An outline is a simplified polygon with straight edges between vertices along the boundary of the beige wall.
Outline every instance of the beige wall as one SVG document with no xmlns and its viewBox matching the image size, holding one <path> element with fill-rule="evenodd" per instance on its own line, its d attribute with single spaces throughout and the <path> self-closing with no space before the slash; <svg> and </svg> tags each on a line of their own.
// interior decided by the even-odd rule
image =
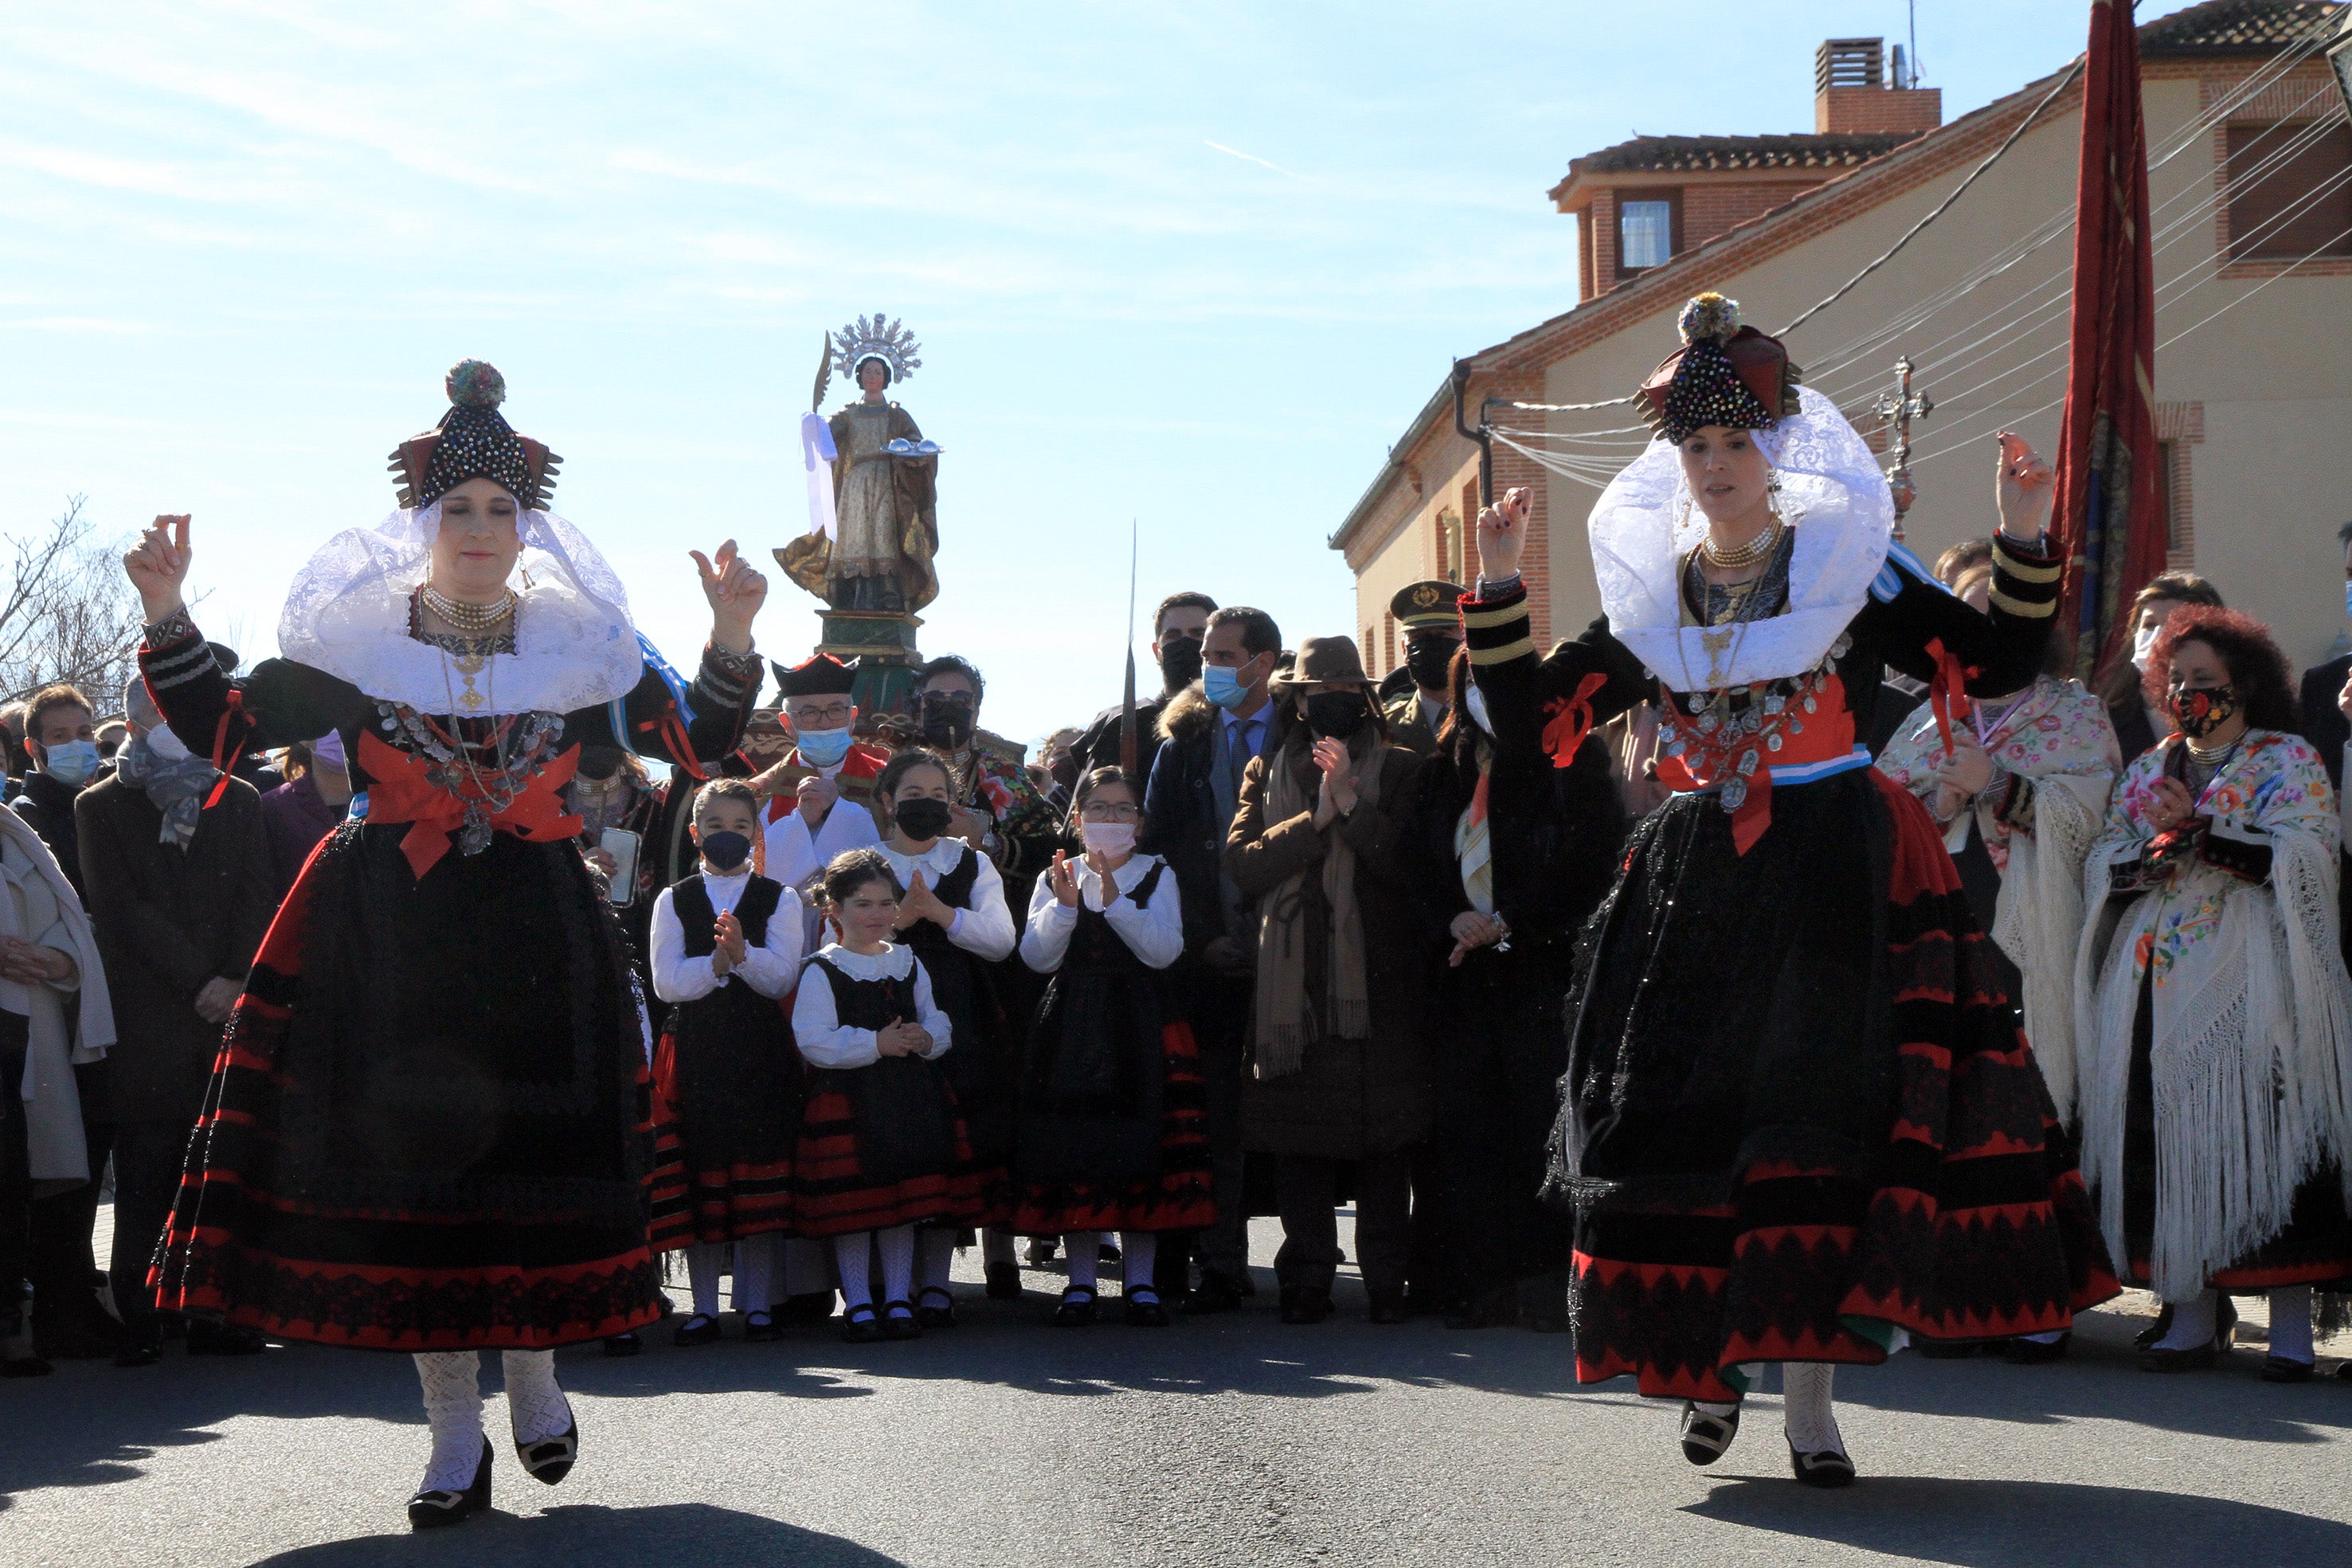
<svg viewBox="0 0 2352 1568">
<path fill-rule="evenodd" d="M 2209 211 L 2168 235 L 2165 229 L 2199 204 L 2194 195 L 2165 209 L 2168 197 L 2216 189 L 2216 138 L 2209 133 L 2153 174 L 2158 343 L 2237 300 L 2244 302 L 2157 355 L 2158 405 L 2201 405 L 2204 440 L 2187 448 L 2196 568 L 2215 579 L 2230 602 L 2270 622 L 2296 663 L 2315 661 L 2346 626 L 2334 528 L 2352 514 L 2336 457 L 2352 440 L 2352 361 L 2340 346 L 2352 303 L 2352 268 L 2336 263 L 2330 276 L 2219 277 L 2217 228 Z M 2035 129 L 1897 259 L 1789 340 L 1792 356 L 1853 415 L 1866 410 L 1903 350 L 1926 366 L 1918 383 L 1939 405 L 1916 431 L 1914 472 L 1921 493 L 1906 531 L 1923 559 L 1993 526 L 1993 428 L 2009 422 L 2045 453 L 2055 446 L 2059 409 L 2036 410 L 2063 393 L 2071 234 L 1850 366 L 1836 350 L 1948 285 L 2073 201 L 2079 121 L 2071 112 Z M 1964 167 L 1754 267 L 1702 283 L 1738 297 L 1750 323 L 1773 330 L 1882 252 L 1958 183 Z M 1675 300 L 1632 327 L 1549 367 L 1544 401 L 1565 403 L 1611 396 L 1634 386 L 1674 347 Z M 1551 475 L 1553 627 L 1570 633 L 1598 612 L 1597 597 L 1580 523 L 1599 488 Z M 2151 144 L 2160 149 L 2201 110 L 2198 80 L 2158 78 L 2146 84 Z M 1371 611 L 1411 576 L 1393 542 L 1373 558 L 1359 596 Z M 1626 409 L 1550 417 L 1554 431 L 1591 433 L 1634 423 Z M 2293 101 L 2326 86 L 2326 78 L 2312 65 L 2273 98 Z M 1573 450 L 1630 459 L 1641 437 Z M 2021 302 L 2053 301 L 2025 324 L 2012 321 Z M 2324 97 L 2302 112 L 2315 116 L 2332 108 Z M 1997 337 L 1963 349 L 1992 326 Z M 1957 450 L 1938 450 L 1981 431 Z"/>
<path fill-rule="evenodd" d="M 1412 582 L 1441 575 L 1434 548 L 1437 515 L 1449 507 L 1459 512 L 1461 486 L 1476 481 L 1477 465 L 1474 447 L 1458 467 L 1423 474 L 1423 493 L 1416 498 L 1404 474 L 1392 476 L 1384 527 L 1362 554 L 1349 552 L 1357 573 L 1356 620 L 1350 632 L 1360 640 L 1367 627 L 1372 630 L 1376 646 L 1386 641 L 1384 617 L 1394 592 Z M 1388 648 L 1363 649 L 1363 655 L 1375 676 L 1386 674 L 1393 665 Z M 1313 632 L 1293 632 L 1285 629 L 1292 643 Z"/>
</svg>

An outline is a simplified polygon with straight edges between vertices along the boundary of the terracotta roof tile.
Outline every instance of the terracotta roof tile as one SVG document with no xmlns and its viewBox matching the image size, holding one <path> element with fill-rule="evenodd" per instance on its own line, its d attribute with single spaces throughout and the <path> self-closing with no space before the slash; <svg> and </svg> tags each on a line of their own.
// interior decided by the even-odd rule
<svg viewBox="0 0 2352 1568">
<path fill-rule="evenodd" d="M 2229 53 L 2271 53 L 2282 46 L 2308 37 L 2315 30 L 2333 27 L 2342 6 L 2321 0 L 2208 0 L 2140 26 L 2139 42 L 2142 56 Z"/>
<path fill-rule="evenodd" d="M 1882 155 L 1915 137 L 1918 132 L 1713 136 L 1641 136 L 1571 161 L 1570 176 L 1625 172 L 1790 170 L 1826 171 L 1851 168 Z"/>
</svg>

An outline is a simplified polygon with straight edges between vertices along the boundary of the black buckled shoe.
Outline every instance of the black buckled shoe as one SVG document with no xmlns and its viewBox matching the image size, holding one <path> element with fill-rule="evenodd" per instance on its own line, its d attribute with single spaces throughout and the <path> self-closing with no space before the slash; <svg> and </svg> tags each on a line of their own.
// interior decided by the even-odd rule
<svg viewBox="0 0 2352 1568">
<path fill-rule="evenodd" d="M 906 1300 L 893 1300 L 885 1303 L 882 1319 L 885 1336 L 891 1341 L 911 1341 L 921 1338 L 923 1330 L 916 1316 L 912 1304 Z"/>
<path fill-rule="evenodd" d="M 558 1484 L 570 1473 L 578 1456 L 579 1447 L 577 1421 L 574 1414 L 562 1432 L 527 1446 L 517 1442 L 517 1455 L 526 1472 L 544 1484 L 551 1486 Z"/>
<path fill-rule="evenodd" d="M 719 1343 L 723 1337 L 721 1325 L 717 1318 L 698 1312 L 690 1316 L 674 1330 L 672 1336 L 674 1345 L 680 1347 L 696 1347 Z"/>
<path fill-rule="evenodd" d="M 781 1340 L 783 1336 L 783 1331 L 771 1311 L 754 1311 L 745 1314 L 743 1338 L 748 1343 L 767 1343 Z"/>
<path fill-rule="evenodd" d="M 1282 1286 L 1280 1292 L 1280 1321 L 1286 1324 L 1318 1324 L 1329 1317 L 1334 1308 L 1328 1288 L 1310 1286 Z"/>
<path fill-rule="evenodd" d="M 1237 1310 L 1241 1306 L 1242 1293 L 1236 1281 L 1220 1270 L 1203 1267 L 1198 1282 L 1184 1297 L 1182 1310 L 1187 1316 L 1203 1316 Z"/>
<path fill-rule="evenodd" d="M 1123 1302 L 1124 1322 L 1130 1326 L 1151 1328 L 1165 1328 L 1171 1325 L 1171 1315 L 1154 1289 L 1150 1287 L 1138 1287 L 1127 1294 Z"/>
<path fill-rule="evenodd" d="M 927 1287 L 919 1293 L 919 1304 L 916 1311 L 917 1322 L 924 1331 L 952 1329 L 959 1322 L 954 1298 L 950 1291 L 940 1287 Z"/>
<path fill-rule="evenodd" d="M 421 1531 L 454 1525 L 488 1508 L 491 1500 L 492 1448 L 486 1436 L 475 1477 L 470 1486 L 460 1491 L 436 1489 L 417 1490 L 406 1502 L 407 1517 L 413 1530 Z"/>
<path fill-rule="evenodd" d="M 1053 1326 L 1059 1328 L 1076 1328 L 1093 1325 L 1097 1320 L 1097 1293 L 1095 1290 L 1083 1286 L 1072 1286 L 1066 1289 L 1051 1320 Z"/>
<path fill-rule="evenodd" d="M 1011 1262 L 990 1262 L 985 1265 L 985 1295 L 988 1300 L 1017 1301 L 1023 1294 L 1022 1272 L 1018 1264 Z"/>
<path fill-rule="evenodd" d="M 1801 1454 L 1791 1444 L 1790 1453 L 1794 1479 L 1801 1484 L 1816 1488 L 1833 1489 L 1851 1486 L 1856 1479 L 1856 1469 L 1850 1457 L 1833 1450 Z"/>
<path fill-rule="evenodd" d="M 1729 1448 L 1740 1425 L 1741 1408 L 1737 1406 L 1727 1416 L 1715 1416 L 1699 1410 L 1695 1402 L 1686 1400 L 1683 1406 L 1680 1431 L 1681 1448 L 1687 1461 L 1696 1466 L 1711 1465 Z"/>
<path fill-rule="evenodd" d="M 2281 1384 L 2295 1384 L 2312 1381 L 2315 1375 L 2315 1363 L 2311 1361 L 2302 1361 L 2272 1354 L 2266 1357 L 2262 1375 L 2263 1382 Z"/>
</svg>

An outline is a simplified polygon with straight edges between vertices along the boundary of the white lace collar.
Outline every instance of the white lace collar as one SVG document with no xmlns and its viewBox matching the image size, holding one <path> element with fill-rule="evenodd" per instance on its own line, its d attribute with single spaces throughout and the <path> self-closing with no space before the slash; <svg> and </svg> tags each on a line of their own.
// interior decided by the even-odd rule
<svg viewBox="0 0 2352 1568">
<path fill-rule="evenodd" d="M 895 943 L 879 955 L 861 955 L 837 944 L 828 944 L 816 955 L 853 980 L 904 979 L 911 971 L 914 956 L 911 947 Z"/>
<path fill-rule="evenodd" d="M 954 872 L 971 850 L 961 839 L 943 835 L 919 855 L 909 855 L 893 848 L 885 841 L 877 846 L 889 862 L 904 885 L 915 870 L 926 873 L 927 885 L 936 888 L 941 880 Z"/>
</svg>

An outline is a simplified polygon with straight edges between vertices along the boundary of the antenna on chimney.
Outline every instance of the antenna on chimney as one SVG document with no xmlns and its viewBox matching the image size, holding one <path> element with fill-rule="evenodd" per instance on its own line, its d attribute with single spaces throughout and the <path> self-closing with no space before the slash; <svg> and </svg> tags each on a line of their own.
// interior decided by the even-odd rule
<svg viewBox="0 0 2352 1568">
<path fill-rule="evenodd" d="M 1908 29 L 1908 54 L 1898 54 L 1895 72 L 1897 79 L 1894 85 L 1916 89 L 1921 78 L 1917 60 L 1916 0 L 1906 0 L 1906 8 Z M 1904 79 L 1906 62 L 1908 69 L 1908 79 Z"/>
</svg>

